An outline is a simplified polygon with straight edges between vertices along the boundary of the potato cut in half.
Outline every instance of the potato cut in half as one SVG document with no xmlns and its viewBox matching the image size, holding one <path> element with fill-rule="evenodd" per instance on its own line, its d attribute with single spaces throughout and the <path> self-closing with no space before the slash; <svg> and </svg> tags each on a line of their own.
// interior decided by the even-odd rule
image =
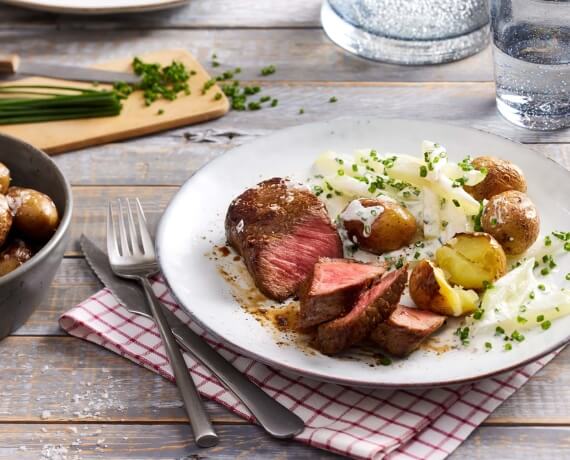
<svg viewBox="0 0 570 460">
<path fill-rule="evenodd" d="M 451 283 L 470 289 L 483 289 L 487 283 L 491 283 L 505 274 L 507 269 L 507 260 L 503 248 L 490 234 L 480 232 L 472 233 L 459 233 L 436 251 L 436 263 L 445 273 Z"/>
<path fill-rule="evenodd" d="M 423 259 L 417 264 L 411 274 L 409 284 L 409 288 L 412 299 L 419 308 L 429 310 L 436 313 L 455 317 L 471 313 L 477 309 L 479 298 L 476 292 L 472 290 L 466 290 L 459 287 L 452 287 L 446 279 L 443 270 L 435 266 L 431 261 Z"/>
</svg>

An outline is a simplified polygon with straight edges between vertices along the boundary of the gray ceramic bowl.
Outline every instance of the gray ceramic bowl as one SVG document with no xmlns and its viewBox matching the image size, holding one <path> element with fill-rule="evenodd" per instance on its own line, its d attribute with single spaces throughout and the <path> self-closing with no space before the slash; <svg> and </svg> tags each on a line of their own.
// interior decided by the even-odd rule
<svg viewBox="0 0 570 460">
<path fill-rule="evenodd" d="M 72 209 L 72 198 L 70 185 L 52 159 L 41 151 L 12 137 L 0 135 L 0 161 L 10 169 L 12 180 L 11 184 L 35 189 L 46 194 L 52 198 L 57 208 L 61 220 L 58 229 L 51 239 L 28 261 L 15 270 L 0 278 L 0 339 L 19 328 L 29 317 L 45 297 L 56 272 L 62 261 L 69 233 Z"/>
</svg>

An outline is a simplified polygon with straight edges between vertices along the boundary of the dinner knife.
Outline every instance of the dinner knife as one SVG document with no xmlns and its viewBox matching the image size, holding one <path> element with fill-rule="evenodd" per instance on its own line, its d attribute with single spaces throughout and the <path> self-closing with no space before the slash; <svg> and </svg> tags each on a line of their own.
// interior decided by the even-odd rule
<svg viewBox="0 0 570 460">
<path fill-rule="evenodd" d="M 190 353 L 214 373 L 213 374 L 246 406 L 255 417 L 261 426 L 271 435 L 278 438 L 291 438 L 304 430 L 304 422 L 299 417 L 272 398 L 248 379 L 212 348 L 169 310 L 163 306 L 163 311 L 175 337 L 182 348 Z M 150 316 L 143 292 L 137 283 L 118 277 L 112 272 L 107 255 L 88 238 L 82 234 L 80 241 L 81 248 L 90 267 L 103 284 L 110 290 L 120 303 L 132 313 Z"/>
<path fill-rule="evenodd" d="M 0 77 L 5 76 L 19 77 L 28 76 L 41 76 L 65 80 L 107 83 L 123 82 L 131 84 L 135 84 L 140 82 L 140 77 L 132 73 L 110 71 L 84 67 L 80 67 L 55 64 L 38 63 L 23 61 L 16 55 L 10 55 L 6 56 L 0 56 Z"/>
</svg>

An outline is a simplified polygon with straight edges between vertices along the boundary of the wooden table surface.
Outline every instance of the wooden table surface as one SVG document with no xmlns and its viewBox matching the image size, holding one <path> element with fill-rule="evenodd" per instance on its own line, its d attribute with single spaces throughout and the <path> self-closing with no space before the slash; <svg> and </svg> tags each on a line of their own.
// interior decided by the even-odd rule
<svg viewBox="0 0 570 460">
<path fill-rule="evenodd" d="M 187 420 L 175 387 L 162 378 L 104 349 L 68 336 L 58 328 L 57 319 L 60 314 L 100 288 L 79 251 L 78 238 L 84 232 L 102 243 L 104 232 L 104 212 L 106 201 L 120 196 L 141 197 L 155 221 L 181 183 L 203 164 L 232 148 L 286 126 L 349 115 L 434 119 L 495 133 L 530 145 L 540 155 L 547 155 L 566 167 L 570 167 L 570 130 L 540 133 L 512 127 L 496 113 L 490 49 L 458 63 L 424 67 L 403 67 L 374 63 L 346 54 L 328 40 L 319 26 L 320 0 L 191 0 L 186 7 L 167 12 L 90 18 L 69 17 L 0 6 L 0 38 L 2 54 L 17 53 L 31 60 L 85 64 L 166 48 L 181 47 L 192 51 L 214 74 L 225 67 L 210 69 L 210 57 L 214 51 L 223 66 L 243 68 L 242 80 L 256 80 L 260 67 L 273 63 L 279 70 L 261 82 L 265 92 L 279 99 L 278 108 L 251 112 L 231 113 L 220 120 L 147 137 L 61 155 L 55 159 L 73 185 L 75 201 L 72 238 L 49 295 L 24 327 L 0 343 L 0 459 L 77 458 L 147 459 L 164 458 L 333 458 L 330 454 L 295 443 L 275 440 L 216 404 L 206 404 L 222 438 L 218 447 L 201 451 L 193 445 Z M 553 459 L 570 458 L 570 349 L 566 350 L 490 416 L 450 458 Z M 336 104 L 327 103 L 330 96 L 339 98 Z M 64 452 L 59 458 L 49 452 Z"/>
</svg>

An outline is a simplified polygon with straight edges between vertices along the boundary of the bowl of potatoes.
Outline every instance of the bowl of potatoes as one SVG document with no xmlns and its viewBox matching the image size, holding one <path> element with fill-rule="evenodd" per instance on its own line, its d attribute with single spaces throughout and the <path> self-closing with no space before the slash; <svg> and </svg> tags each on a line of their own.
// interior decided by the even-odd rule
<svg viewBox="0 0 570 460">
<path fill-rule="evenodd" d="M 0 135 L 0 340 L 19 328 L 29 317 L 45 297 L 56 272 L 62 261 L 68 236 L 72 209 L 72 198 L 70 185 L 53 160 L 41 151 L 12 137 Z"/>
</svg>

